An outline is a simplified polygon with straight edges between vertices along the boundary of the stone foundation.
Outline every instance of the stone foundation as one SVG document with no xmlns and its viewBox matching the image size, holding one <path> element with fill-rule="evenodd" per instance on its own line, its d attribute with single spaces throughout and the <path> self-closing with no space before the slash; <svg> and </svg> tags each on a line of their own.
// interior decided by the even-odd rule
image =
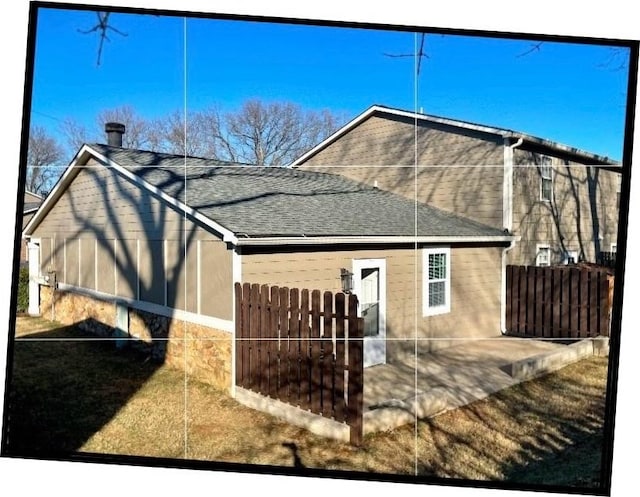
<svg viewBox="0 0 640 497">
<path fill-rule="evenodd" d="M 189 376 L 223 390 L 230 391 L 232 378 L 232 337 L 230 333 L 205 326 L 128 307 L 128 336 L 122 337 L 136 339 L 123 342 L 148 351 L 152 359 L 178 369 L 185 370 Z M 47 286 L 40 286 L 40 309 L 42 317 L 53 320 L 65 325 L 76 324 L 83 330 L 101 337 L 118 337 L 116 326 L 116 304 L 112 301 L 101 300 L 69 291 L 55 290 Z"/>
</svg>

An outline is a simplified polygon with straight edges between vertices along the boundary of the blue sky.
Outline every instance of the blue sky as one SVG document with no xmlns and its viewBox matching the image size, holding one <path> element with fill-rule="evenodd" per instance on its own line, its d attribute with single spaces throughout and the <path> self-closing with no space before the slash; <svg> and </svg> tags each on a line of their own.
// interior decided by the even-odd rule
<svg viewBox="0 0 640 497">
<path fill-rule="evenodd" d="M 374 103 L 409 110 L 417 108 L 427 113 L 521 131 L 620 160 L 622 153 L 627 77 L 626 70 L 616 70 L 627 54 L 615 51 L 616 61 L 606 65 L 614 53 L 610 47 L 547 42 L 526 56 L 519 56 L 533 47 L 530 41 L 433 34 L 427 35 L 424 48 L 429 58 L 422 59 L 416 95 L 415 60 L 412 56 L 420 37 L 408 32 L 235 21 L 126 14 L 112 14 L 112 24 L 128 36 L 110 32 L 98 67 L 97 62 L 98 35 L 79 33 L 96 25 L 96 16 L 91 12 L 48 9 L 39 11 L 32 106 L 32 123 L 43 126 L 55 135 L 61 120 L 69 116 L 91 127 L 98 111 L 123 105 L 133 106 L 143 117 L 154 118 L 185 107 L 196 110 L 216 104 L 224 110 L 236 109 L 248 98 L 291 101 L 311 110 L 330 109 L 351 119 Z"/>
</svg>

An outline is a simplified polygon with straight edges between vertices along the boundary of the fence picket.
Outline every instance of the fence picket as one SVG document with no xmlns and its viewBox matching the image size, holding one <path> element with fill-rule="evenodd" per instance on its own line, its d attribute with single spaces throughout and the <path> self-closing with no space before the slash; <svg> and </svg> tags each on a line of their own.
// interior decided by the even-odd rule
<svg viewBox="0 0 640 497">
<path fill-rule="evenodd" d="M 280 290 L 279 302 L 280 303 L 279 314 L 280 328 L 279 353 L 279 378 L 278 399 L 288 403 L 289 397 L 289 343 L 290 345 L 289 330 L 289 289 L 283 286 Z"/>
<path fill-rule="evenodd" d="M 578 338 L 601 335 L 608 335 L 609 331 L 612 302 L 611 295 L 612 276 L 602 269 L 587 267 L 551 267 L 517 266 L 509 265 L 506 272 L 507 276 L 506 287 L 506 312 L 505 319 L 508 333 L 516 335 L 552 338 Z"/>
<path fill-rule="evenodd" d="M 300 404 L 303 409 L 307 409 L 310 407 L 311 377 L 310 345 L 309 340 L 310 335 L 309 320 L 309 292 L 306 288 L 301 291 L 300 310 L 300 352 L 301 358 L 300 369 L 301 373 L 300 384 Z"/>
<path fill-rule="evenodd" d="M 260 376 L 259 350 L 257 343 L 259 336 L 260 317 L 259 308 L 259 284 L 252 284 L 250 290 L 250 296 L 249 311 L 250 315 L 249 348 L 249 360 L 250 364 L 249 369 L 250 373 L 249 380 L 249 388 L 255 388 L 260 386 Z"/>
<path fill-rule="evenodd" d="M 357 296 L 349 295 L 347 308 L 345 294 L 326 292 L 292 289 L 282 287 L 244 283 L 234 285 L 235 290 L 236 338 L 236 385 L 243 387 L 326 417 L 331 417 L 350 426 L 352 443 L 362 443 L 363 388 L 363 319 L 357 316 Z"/>
<path fill-rule="evenodd" d="M 525 331 L 528 336 L 536 333 L 535 308 L 535 297 L 536 275 L 534 271 L 527 271 L 527 282 L 526 286 L 527 290 L 526 297 L 526 322 Z"/>
<path fill-rule="evenodd" d="M 260 327 L 258 343 L 258 351 L 260 375 L 260 392 L 268 396 L 269 388 L 269 374 L 270 370 L 269 363 L 270 360 L 268 350 L 270 339 L 271 339 L 269 327 L 270 321 L 269 300 L 269 287 L 263 284 L 260 289 Z"/>
<path fill-rule="evenodd" d="M 277 398 L 278 394 L 279 376 L 279 358 L 280 328 L 279 317 L 280 309 L 279 298 L 280 294 L 278 286 L 273 286 L 270 290 L 270 323 L 269 327 L 270 331 L 269 336 L 270 338 L 268 346 L 269 356 L 269 380 L 268 395 L 273 398 Z"/>
<path fill-rule="evenodd" d="M 513 304 L 514 296 L 513 283 L 514 265 L 508 265 L 506 269 L 506 308 L 505 325 L 507 330 L 513 330 Z"/>
<path fill-rule="evenodd" d="M 571 335 L 571 301 L 570 297 L 571 283 L 570 277 L 571 275 L 568 269 L 563 269 L 560 271 L 561 279 L 561 291 L 560 295 L 561 299 L 560 324 L 560 336 L 567 337 Z"/>
<path fill-rule="evenodd" d="M 235 296 L 235 332 L 237 340 L 236 349 L 236 355 L 242 359 L 244 352 L 245 341 L 243 335 L 245 327 L 243 324 L 243 308 L 242 285 L 237 281 L 234 286 Z M 243 360 L 236 360 L 236 382 L 239 386 L 243 384 Z"/>
<path fill-rule="evenodd" d="M 570 328 L 568 334 L 571 338 L 575 338 L 579 337 L 580 319 L 580 272 L 577 268 L 570 268 L 569 272 L 570 288 Z"/>
<path fill-rule="evenodd" d="M 321 406 L 322 398 L 321 385 L 322 381 L 320 360 L 321 350 L 320 342 L 321 336 L 321 330 L 320 319 L 322 315 L 320 308 L 320 301 L 321 293 L 317 289 L 312 292 L 312 316 L 311 339 L 311 356 L 310 360 L 311 366 L 311 376 L 312 386 L 310 403 L 311 411 L 315 413 L 321 413 Z"/>
<path fill-rule="evenodd" d="M 289 367 L 290 401 L 295 405 L 299 405 L 300 397 L 300 334 L 299 330 L 300 326 L 299 313 L 299 291 L 296 287 L 290 290 L 290 302 L 289 341 L 289 356 L 288 354 Z"/>
<path fill-rule="evenodd" d="M 344 372 L 345 368 L 345 294 L 339 292 L 335 297 L 335 307 L 336 321 L 334 371 L 335 371 L 334 382 L 334 418 L 339 422 L 345 421 L 345 393 L 344 382 L 345 376 Z"/>
<path fill-rule="evenodd" d="M 527 285 L 526 287 L 527 277 L 527 267 L 521 266 L 518 270 L 518 333 L 522 335 L 526 334 L 526 293 Z"/>
<path fill-rule="evenodd" d="M 333 409 L 334 400 L 333 393 L 333 378 L 334 374 L 333 367 L 333 349 L 332 345 L 333 333 L 333 294 L 330 292 L 324 292 L 324 304 L 323 308 L 324 320 L 323 337 L 321 341 L 322 350 L 321 354 L 322 358 L 322 414 L 327 417 L 331 417 Z"/>
<path fill-rule="evenodd" d="M 363 320 L 357 318 L 357 299 L 354 295 L 350 295 L 348 303 L 349 316 L 348 321 L 349 325 L 348 358 L 348 398 L 347 411 L 348 423 L 351 428 L 350 437 L 351 443 L 358 445 L 362 442 L 363 432 L 363 383 L 362 379 L 363 371 Z"/>
<path fill-rule="evenodd" d="M 598 333 L 598 326 L 599 322 L 597 309 L 599 297 L 598 293 L 600 288 L 599 283 L 599 274 L 595 273 L 591 273 L 589 283 L 589 303 L 590 307 L 589 320 L 589 336 L 594 338 Z"/>
</svg>

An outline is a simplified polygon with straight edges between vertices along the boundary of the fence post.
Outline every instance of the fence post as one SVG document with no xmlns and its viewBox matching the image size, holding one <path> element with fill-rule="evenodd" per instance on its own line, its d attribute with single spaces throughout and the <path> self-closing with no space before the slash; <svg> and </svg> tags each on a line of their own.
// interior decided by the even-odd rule
<svg viewBox="0 0 640 497">
<path fill-rule="evenodd" d="M 341 422 L 345 421 L 345 326 L 345 321 L 347 318 L 345 311 L 345 293 L 338 293 L 335 298 L 336 328 L 336 334 L 334 378 L 335 385 L 334 398 L 334 416 L 337 421 Z"/>
<path fill-rule="evenodd" d="M 236 343 L 235 356 L 235 374 L 236 376 L 235 381 L 236 385 L 242 386 L 243 378 L 242 370 L 244 342 L 242 334 L 244 329 L 243 322 L 242 302 L 243 304 L 242 285 L 237 281 L 234 286 L 235 294 L 235 339 Z"/>
<path fill-rule="evenodd" d="M 323 304 L 324 319 L 323 336 L 321 342 L 322 352 L 321 350 L 322 360 L 322 414 L 328 418 L 332 415 L 334 401 L 332 384 L 333 382 L 333 349 L 332 345 L 333 331 L 333 293 L 326 291 L 324 294 L 324 306 Z"/>
<path fill-rule="evenodd" d="M 348 390 L 348 423 L 350 427 L 350 442 L 355 445 L 361 445 L 363 437 L 363 329 L 364 327 L 363 318 L 357 318 L 357 297 L 354 295 L 350 295 L 348 305 L 348 315 L 349 327 L 348 331 L 349 349 Z"/>
<path fill-rule="evenodd" d="M 513 316 L 512 318 L 513 306 L 512 302 L 513 300 L 513 273 L 514 265 L 507 265 L 506 270 L 506 293 L 505 297 L 506 301 L 506 307 L 505 326 L 507 334 L 513 332 Z"/>
</svg>

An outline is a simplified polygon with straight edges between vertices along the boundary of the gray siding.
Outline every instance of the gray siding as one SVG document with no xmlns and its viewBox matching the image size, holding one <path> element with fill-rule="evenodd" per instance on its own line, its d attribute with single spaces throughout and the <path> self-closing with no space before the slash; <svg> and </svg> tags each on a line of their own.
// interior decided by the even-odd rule
<svg viewBox="0 0 640 497">
<path fill-rule="evenodd" d="M 497 228 L 503 228 L 502 213 L 504 149 L 501 137 L 429 123 L 420 122 L 416 133 L 414 120 L 405 118 L 374 115 L 304 162 L 299 168 L 336 173 L 401 195 L 416 200 L 456 213 Z"/>
<path fill-rule="evenodd" d="M 207 304 L 202 306 L 206 315 L 227 320 L 232 319 L 232 254 L 217 236 L 170 208 L 166 204 L 115 172 L 93 161 L 82 169 L 35 230 L 32 236 L 41 239 L 41 246 L 55 244 L 55 249 L 48 254 L 43 252 L 42 271 L 56 270 L 59 282 L 192 312 L 197 312 L 198 290 L 198 262 L 197 243 L 202 240 L 216 257 L 204 257 L 200 263 L 201 279 L 204 283 L 201 293 L 206 289 Z M 217 284 L 208 287 L 210 280 Z"/>
<path fill-rule="evenodd" d="M 451 310 L 448 314 L 426 317 L 422 317 L 422 254 L 419 249 L 417 256 L 413 249 L 343 250 L 316 252 L 300 252 L 265 254 L 243 254 L 242 259 L 243 282 L 332 291 L 340 291 L 340 268 L 345 267 L 351 269 L 353 259 L 386 259 L 387 337 L 394 339 L 389 341 L 387 347 L 389 360 L 397 359 L 409 345 L 412 351 L 415 338 L 436 340 L 422 342 L 431 350 L 452 345 L 448 338 L 500 337 L 501 248 L 496 247 L 468 246 L 451 248 Z"/>
<path fill-rule="evenodd" d="M 523 239 L 509 254 L 509 263 L 522 264 L 535 264 L 537 244 L 549 245 L 552 253 L 552 263 L 562 263 L 565 251 L 577 251 L 585 261 L 595 262 L 597 252 L 610 250 L 612 243 L 616 243 L 618 224 L 618 187 L 619 173 L 596 166 L 589 166 L 552 156 L 553 172 L 553 202 L 541 200 L 540 195 L 541 176 L 538 167 L 540 156 L 532 152 L 516 149 L 514 155 L 514 182 L 513 225 L 514 233 Z"/>
</svg>

